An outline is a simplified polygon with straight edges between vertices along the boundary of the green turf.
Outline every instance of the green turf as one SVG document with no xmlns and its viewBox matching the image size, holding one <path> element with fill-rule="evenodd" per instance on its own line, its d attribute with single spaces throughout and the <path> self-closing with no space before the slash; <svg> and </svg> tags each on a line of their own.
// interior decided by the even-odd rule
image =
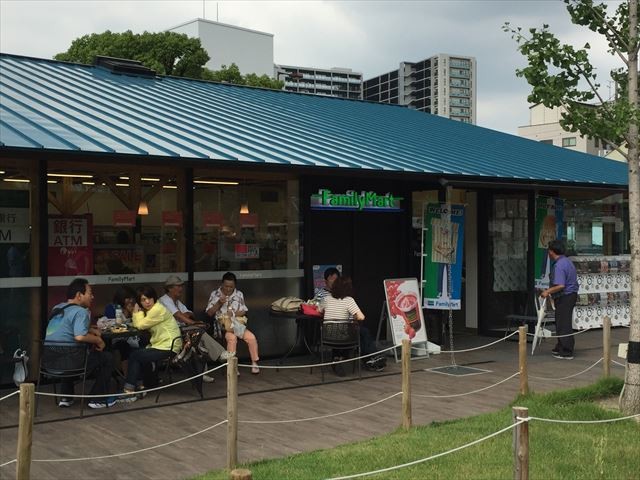
<svg viewBox="0 0 640 480">
<path fill-rule="evenodd" d="M 416 427 L 407 432 L 399 430 L 387 435 L 331 449 L 304 453 L 283 458 L 262 461 L 242 466 L 252 471 L 254 480 L 273 479 L 320 479 L 375 470 L 409 462 L 452 449 L 487 435 L 511 424 L 512 411 L 510 407 L 494 413 Z M 640 426 L 631 419 L 619 422 L 591 425 L 555 424 L 532 421 L 530 425 L 530 479 L 638 479 L 640 470 Z M 373 476 L 363 477 L 369 479 L 513 479 L 512 429 L 498 436 L 464 450 L 420 464 Z M 623 382 L 616 378 L 609 378 L 587 387 L 544 394 L 532 394 L 516 399 L 513 405 L 528 407 L 530 416 L 571 420 L 595 420 L 621 417 L 619 413 L 601 408 L 596 400 L 618 395 Z M 223 469 L 195 477 L 200 480 L 229 479 L 229 473 Z"/>
</svg>

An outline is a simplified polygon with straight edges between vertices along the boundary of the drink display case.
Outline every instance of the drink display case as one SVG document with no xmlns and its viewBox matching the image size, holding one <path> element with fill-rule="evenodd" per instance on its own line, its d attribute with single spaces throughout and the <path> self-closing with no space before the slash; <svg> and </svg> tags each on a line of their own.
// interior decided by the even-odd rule
<svg viewBox="0 0 640 480">
<path fill-rule="evenodd" d="M 604 317 L 609 316 L 612 326 L 630 325 L 630 294 L 631 284 L 629 255 L 620 255 L 618 256 L 582 256 L 570 257 L 576 268 L 579 286 L 579 295 L 573 315 L 573 328 L 579 330 L 602 327 Z"/>
</svg>

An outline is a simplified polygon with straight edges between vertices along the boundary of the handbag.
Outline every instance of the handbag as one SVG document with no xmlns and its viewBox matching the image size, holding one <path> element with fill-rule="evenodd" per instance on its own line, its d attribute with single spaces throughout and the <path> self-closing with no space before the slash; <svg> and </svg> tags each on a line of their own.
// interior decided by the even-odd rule
<svg viewBox="0 0 640 480">
<path fill-rule="evenodd" d="M 300 309 L 300 305 L 305 301 L 297 297 L 287 296 L 289 297 L 282 297 L 275 301 L 271 305 L 271 310 L 278 312 L 296 312 Z"/>
<path fill-rule="evenodd" d="M 27 364 L 29 358 L 26 351 L 19 348 L 14 352 L 13 359 L 14 363 L 15 363 L 13 376 L 13 380 L 16 386 L 20 386 L 21 383 L 25 382 L 28 375 L 28 371 Z"/>
<path fill-rule="evenodd" d="M 303 314 L 309 316 L 319 317 L 323 317 L 323 313 L 321 313 L 318 309 L 317 305 L 310 304 L 306 303 L 302 303 L 301 306 L 300 305 Z"/>
</svg>

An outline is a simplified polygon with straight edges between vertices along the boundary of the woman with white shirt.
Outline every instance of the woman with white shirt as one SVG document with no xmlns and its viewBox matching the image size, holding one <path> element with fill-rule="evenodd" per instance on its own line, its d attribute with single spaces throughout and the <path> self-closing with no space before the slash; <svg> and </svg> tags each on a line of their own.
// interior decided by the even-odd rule
<svg viewBox="0 0 640 480">
<path fill-rule="evenodd" d="M 215 317 L 225 328 L 225 338 L 227 342 L 227 351 L 235 354 L 237 346 L 237 339 L 240 338 L 247 343 L 252 363 L 251 373 L 258 374 L 260 371 L 257 363 L 259 359 L 258 350 L 258 345 L 256 337 L 246 326 L 246 315 L 247 309 L 242 292 L 236 289 L 237 278 L 232 272 L 226 272 L 222 278 L 222 283 L 220 287 L 212 292 L 205 312 L 211 317 Z"/>
</svg>

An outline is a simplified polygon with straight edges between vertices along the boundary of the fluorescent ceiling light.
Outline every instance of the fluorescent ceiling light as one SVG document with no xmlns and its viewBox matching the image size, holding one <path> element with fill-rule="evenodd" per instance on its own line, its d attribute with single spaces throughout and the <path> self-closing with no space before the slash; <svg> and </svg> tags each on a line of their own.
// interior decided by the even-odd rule
<svg viewBox="0 0 640 480">
<path fill-rule="evenodd" d="M 93 175 L 85 174 L 76 174 L 56 173 L 48 173 L 47 176 L 54 177 L 75 178 L 93 178 Z"/>
<path fill-rule="evenodd" d="M 4 174 L 7 172 L 4 171 L 0 171 L 0 174 Z"/>
<path fill-rule="evenodd" d="M 161 188 L 168 189 L 177 189 L 178 187 L 174 185 L 165 185 Z"/>
<path fill-rule="evenodd" d="M 82 182 L 83 185 L 95 185 L 95 182 Z"/>
<path fill-rule="evenodd" d="M 204 180 L 194 180 L 194 183 L 198 184 L 202 184 L 223 185 L 238 185 L 239 183 L 240 182 L 228 181 L 224 181 Z"/>
<path fill-rule="evenodd" d="M 140 180 L 145 181 L 156 182 L 160 181 L 160 178 L 141 177 Z M 126 176 L 120 176 L 119 179 L 124 180 L 130 180 L 130 177 Z"/>
<path fill-rule="evenodd" d="M 7 178 L 2 181 L 9 182 L 28 183 L 31 181 L 28 179 L 19 179 L 11 178 Z"/>
<path fill-rule="evenodd" d="M 129 187 L 129 184 L 120 183 L 116 183 L 115 185 L 121 187 Z"/>
<path fill-rule="evenodd" d="M 56 184 L 59 183 L 55 180 L 47 180 L 47 183 L 50 184 Z"/>
</svg>

